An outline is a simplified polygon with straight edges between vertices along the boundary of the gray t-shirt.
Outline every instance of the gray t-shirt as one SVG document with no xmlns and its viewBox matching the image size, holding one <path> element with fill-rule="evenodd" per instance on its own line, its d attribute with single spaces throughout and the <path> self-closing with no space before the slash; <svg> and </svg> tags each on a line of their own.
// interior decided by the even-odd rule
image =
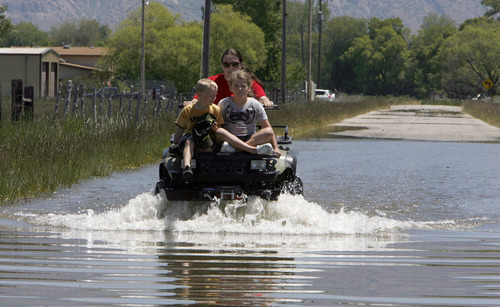
<svg viewBox="0 0 500 307">
<path fill-rule="evenodd" d="M 220 107 L 224 122 L 224 128 L 236 136 L 240 136 L 253 135 L 256 131 L 256 124 L 268 119 L 267 115 L 264 108 L 260 102 L 253 98 L 250 98 L 245 105 L 241 109 L 232 102 L 231 97 L 227 97 L 219 102 L 218 106 Z"/>
</svg>

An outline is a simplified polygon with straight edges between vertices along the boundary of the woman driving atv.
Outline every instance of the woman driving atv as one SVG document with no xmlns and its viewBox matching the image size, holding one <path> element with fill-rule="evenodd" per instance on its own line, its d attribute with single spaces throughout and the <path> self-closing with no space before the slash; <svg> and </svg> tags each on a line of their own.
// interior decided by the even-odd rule
<svg viewBox="0 0 500 307">
<path fill-rule="evenodd" d="M 242 69 L 250 72 L 253 77 L 251 88 L 253 93 L 258 101 L 266 107 L 271 107 L 275 104 L 267 97 L 262 84 L 250 71 L 248 67 L 243 66 L 243 59 L 240 52 L 237 49 L 229 48 L 222 54 L 221 61 L 223 73 L 218 74 L 214 76 L 208 77 L 218 85 L 218 92 L 214 104 L 218 104 L 220 100 L 221 100 L 232 95 L 229 84 L 228 82 L 233 72 Z M 198 100 L 198 96 L 195 95 L 192 101 L 184 101 L 184 105 L 188 105 L 194 103 Z"/>
</svg>

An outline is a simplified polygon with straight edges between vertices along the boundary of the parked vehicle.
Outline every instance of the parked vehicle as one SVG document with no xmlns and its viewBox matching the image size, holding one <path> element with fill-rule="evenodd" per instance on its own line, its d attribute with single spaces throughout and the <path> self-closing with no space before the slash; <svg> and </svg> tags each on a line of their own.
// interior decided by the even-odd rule
<svg viewBox="0 0 500 307">
<path fill-rule="evenodd" d="M 335 98 L 335 93 L 331 93 L 331 91 L 326 89 L 316 89 L 315 92 L 315 98 L 318 99 L 322 100 L 333 101 Z"/>
</svg>

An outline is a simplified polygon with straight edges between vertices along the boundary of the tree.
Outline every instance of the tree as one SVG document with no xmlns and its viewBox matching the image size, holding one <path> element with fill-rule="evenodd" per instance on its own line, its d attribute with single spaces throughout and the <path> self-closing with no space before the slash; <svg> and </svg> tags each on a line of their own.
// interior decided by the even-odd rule
<svg viewBox="0 0 500 307">
<path fill-rule="evenodd" d="M 141 9 L 130 12 L 128 17 L 118 25 L 117 30 L 110 36 L 108 46 L 113 52 L 104 58 L 100 65 L 104 68 L 112 69 L 114 77 L 124 80 L 139 80 L 141 75 L 140 59 L 141 53 L 141 30 L 142 14 Z M 170 40 L 164 42 L 165 37 L 162 33 L 175 26 L 180 20 L 180 15 L 174 15 L 165 7 L 155 2 L 151 2 L 147 7 L 145 13 L 145 27 L 146 71 L 146 80 L 163 79 L 162 73 L 158 73 L 160 69 L 165 68 L 164 63 L 158 62 L 159 57 L 159 46 L 167 46 L 174 45 L 179 42 Z M 196 50 L 192 50 L 191 54 L 198 54 Z"/>
<path fill-rule="evenodd" d="M 4 46 L 45 46 L 49 45 L 49 37 L 48 33 L 43 31 L 39 30 L 38 26 L 34 25 L 30 22 L 21 22 L 18 24 L 13 26 L 11 31 L 4 36 L 1 44 Z"/>
<path fill-rule="evenodd" d="M 235 48 L 241 52 L 245 63 L 253 71 L 257 71 L 266 66 L 266 61 L 267 57 L 266 50 L 265 36 L 262 30 L 252 22 L 249 16 L 232 10 L 231 6 L 225 5 L 219 5 L 212 16 L 211 23 L 210 48 L 210 74 L 222 72 L 221 65 L 221 56 L 224 51 L 229 48 Z M 228 24 L 231 25 L 228 29 Z"/>
<path fill-rule="evenodd" d="M 449 16 L 435 14 L 431 14 L 423 18 L 423 23 L 417 35 L 412 41 L 410 49 L 410 62 L 407 75 L 407 83 L 413 94 L 421 98 L 428 97 L 431 93 L 436 92 L 440 89 L 440 69 L 437 60 L 438 51 L 445 39 L 455 34 L 457 30 L 455 22 Z"/>
<path fill-rule="evenodd" d="M 487 10 L 484 15 L 486 17 L 492 17 L 496 15 L 500 14 L 500 0 L 482 0 L 481 3 L 484 6 L 488 6 L 491 8 Z M 496 19 L 500 19 L 500 15 L 499 17 Z"/>
<path fill-rule="evenodd" d="M 492 96 L 498 87 L 500 72 L 500 29 L 500 22 L 495 22 L 481 22 L 465 26 L 463 30 L 458 32 L 454 35 L 447 38 L 439 50 L 439 58 L 442 74 L 442 85 L 450 97 L 464 97 L 484 92 L 483 81 L 490 80 L 494 85 L 489 89 L 488 94 Z"/>
<path fill-rule="evenodd" d="M 376 18 L 371 18 L 368 24 L 369 33 L 354 39 L 353 45 L 344 55 L 342 59 L 352 63 L 356 81 L 356 90 L 367 94 L 374 95 L 400 94 L 404 92 L 403 83 L 404 74 L 408 59 L 407 41 L 405 39 L 410 30 L 404 27 L 404 26 L 399 18 L 383 20 Z"/>
<path fill-rule="evenodd" d="M 9 20 L 5 14 L 5 11 L 6 13 L 8 7 L 5 5 L 0 4 L 0 38 L 1 38 L 7 33 L 11 30 L 12 26 L 10 19 Z"/>
<path fill-rule="evenodd" d="M 355 76 L 353 72 L 353 62 L 343 60 L 342 57 L 353 45 L 355 38 L 368 34 L 367 20 L 363 19 L 358 19 L 353 17 L 341 16 L 327 21 L 325 26 L 324 41 L 325 54 L 324 67 L 324 80 L 329 80 L 329 88 L 336 89 L 342 91 L 351 91 L 354 87 L 353 81 L 355 80 Z"/>
<path fill-rule="evenodd" d="M 52 27 L 50 31 L 50 36 L 54 45 L 59 45 L 88 46 L 103 46 L 111 32 L 107 25 L 101 25 L 97 20 L 84 18 L 79 20 L 68 21 Z"/>
<path fill-rule="evenodd" d="M 257 75 L 264 80 L 280 80 L 281 46 L 281 0 L 275 0 L 271 1 L 267 0 L 212 0 L 213 3 L 231 5 L 234 11 L 250 16 L 250 21 L 257 25 L 263 31 L 265 39 L 265 45 L 259 52 L 259 57 L 261 57 L 265 65 L 259 69 L 251 68 L 256 71 Z"/>
<path fill-rule="evenodd" d="M 201 42 L 203 34 L 202 26 L 198 23 L 194 22 L 186 25 L 180 26 L 179 25 L 168 28 L 158 34 L 157 44 L 153 44 L 152 48 L 148 50 L 150 61 L 146 68 L 147 75 L 156 80 L 167 80 L 174 81 L 175 85 L 180 92 L 190 92 L 200 77 L 200 58 L 202 47 Z"/>
<path fill-rule="evenodd" d="M 146 80 L 154 80 L 173 81 L 179 92 L 189 92 L 200 78 L 201 72 L 201 57 L 203 29 L 201 23 L 197 22 L 186 23 L 181 20 L 179 14 L 174 15 L 164 6 L 155 2 L 151 2 L 145 11 L 145 18 Z M 233 11 L 230 6 L 219 6 L 212 16 L 210 52 L 211 61 L 210 73 L 214 74 L 221 71 L 220 57 L 224 50 L 231 47 L 237 48 L 242 52 L 245 62 L 253 69 L 258 69 L 264 65 L 265 55 L 260 52 L 265 46 L 263 32 L 254 24 L 250 20 L 248 16 Z M 113 52 L 101 62 L 102 68 L 112 68 L 115 78 L 123 80 L 138 80 L 140 76 L 141 18 L 141 9 L 130 13 L 128 17 L 120 24 L 109 40 L 109 47 Z"/>
</svg>

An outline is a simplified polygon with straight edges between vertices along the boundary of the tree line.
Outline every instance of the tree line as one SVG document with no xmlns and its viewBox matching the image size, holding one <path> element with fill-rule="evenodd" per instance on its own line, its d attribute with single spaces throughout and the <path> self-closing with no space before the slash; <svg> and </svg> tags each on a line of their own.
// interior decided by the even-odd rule
<svg viewBox="0 0 500 307">
<path fill-rule="evenodd" d="M 323 18 L 322 27 L 321 77 L 319 86 L 342 92 L 372 95 L 407 95 L 422 98 L 438 95 L 454 98 L 464 98 L 481 94 L 490 96 L 498 94 L 500 65 L 500 0 L 482 0 L 481 4 L 487 8 L 486 15 L 467 20 L 459 25 L 446 15 L 430 14 L 424 18 L 419 32 L 413 35 L 400 18 L 368 19 L 345 16 L 332 17 L 325 3 L 321 10 Z M 226 48 L 236 48 L 242 52 L 246 64 L 270 87 L 278 87 L 281 68 L 281 34 L 282 12 L 281 1 L 257 0 L 212 0 L 213 6 L 210 29 L 210 74 L 221 73 L 220 56 Z M 75 46 L 107 46 L 112 51 L 99 62 L 100 67 L 113 70 L 113 82 L 119 84 L 120 80 L 138 80 L 140 76 L 141 9 L 131 12 L 113 31 L 95 20 L 86 19 L 70 21 L 54 27 L 48 32 L 40 31 L 37 26 L 24 22 L 13 26 L 5 16 L 6 6 L 0 6 L 0 45 L 5 46 L 33 46 L 69 44 Z M 179 92 L 189 92 L 200 77 L 203 29 L 203 21 L 188 22 L 159 3 L 150 2 L 145 11 L 146 49 L 146 80 L 172 80 Z M 306 76 L 306 52 L 304 46 L 307 33 L 308 2 L 287 1 L 287 87 L 301 87 Z M 319 21 L 314 17 L 312 39 L 313 44 L 312 63 L 318 63 L 318 43 Z M 313 14 L 319 16 L 318 1 L 314 1 Z M 312 75 L 318 76 L 317 66 L 313 64 Z"/>
</svg>

